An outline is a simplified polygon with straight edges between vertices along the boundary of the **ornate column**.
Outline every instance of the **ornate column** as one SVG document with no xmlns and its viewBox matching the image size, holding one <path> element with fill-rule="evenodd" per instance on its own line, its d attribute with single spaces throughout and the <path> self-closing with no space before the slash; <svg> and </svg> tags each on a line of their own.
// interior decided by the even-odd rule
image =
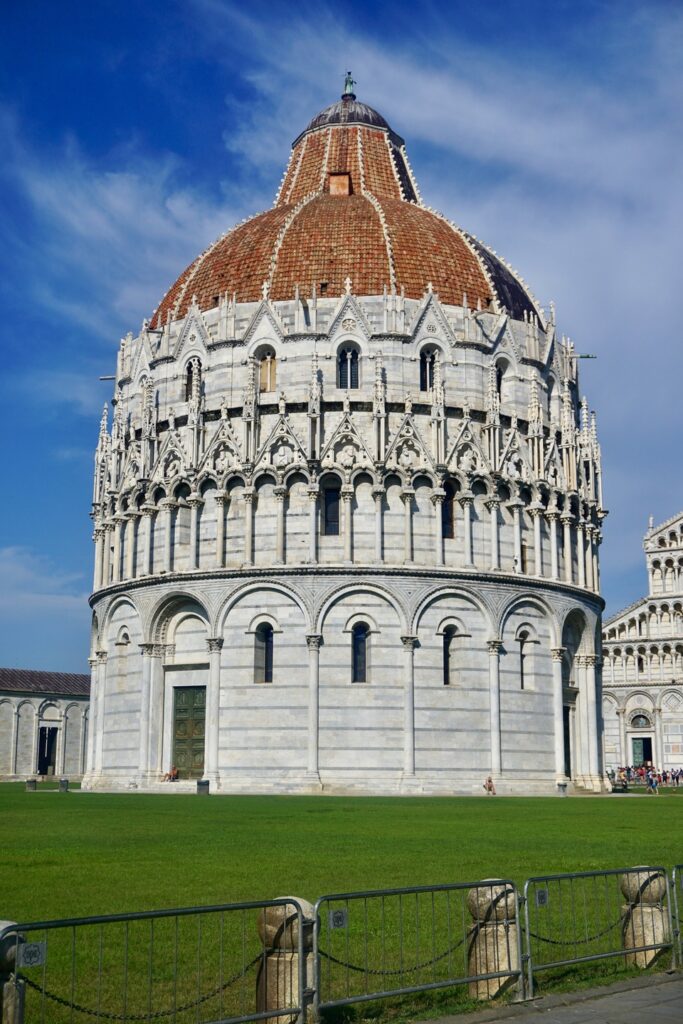
<svg viewBox="0 0 683 1024">
<path fill-rule="evenodd" d="M 199 566 L 199 510 L 204 505 L 204 501 L 198 493 L 194 492 L 189 495 L 187 500 L 190 510 L 190 536 L 189 567 L 196 570 Z"/>
<path fill-rule="evenodd" d="M 161 506 L 164 522 L 164 571 L 169 574 L 172 571 L 173 559 L 173 514 L 176 503 L 173 499 L 167 498 L 162 501 Z"/>
<path fill-rule="evenodd" d="M 403 487 L 401 491 L 401 497 L 404 507 L 404 563 L 408 564 L 413 562 L 413 528 L 412 509 L 415 492 L 412 487 Z"/>
<path fill-rule="evenodd" d="M 598 723 L 596 674 L 596 667 L 599 663 L 599 659 L 594 655 L 588 655 L 584 657 L 585 673 L 585 686 L 587 701 L 588 739 L 588 766 L 591 779 L 594 785 L 598 783 L 599 777 Z"/>
<path fill-rule="evenodd" d="M 156 514 L 156 509 L 154 505 L 145 503 L 142 507 L 142 512 L 144 519 L 144 545 L 143 566 L 142 575 L 151 575 L 153 567 L 152 560 L 153 560 L 152 533 L 154 525 L 153 520 Z"/>
<path fill-rule="evenodd" d="M 551 648 L 553 683 L 553 705 L 556 782 L 562 782 L 566 779 L 565 768 L 564 717 L 563 688 L 563 675 L 562 670 L 565 647 Z"/>
<path fill-rule="evenodd" d="M 484 503 L 490 515 L 490 525 L 491 571 L 497 571 L 500 569 L 499 527 L 498 513 L 499 513 L 500 502 L 498 498 L 490 498 Z"/>
<path fill-rule="evenodd" d="M 580 519 L 576 525 L 576 540 L 577 560 L 578 582 L 579 587 L 584 588 L 586 587 L 585 541 L 584 522 Z"/>
<path fill-rule="evenodd" d="M 103 547 L 102 570 L 102 586 L 107 587 L 110 583 L 111 547 L 111 540 L 110 536 L 113 524 L 109 521 L 103 522 Z"/>
<path fill-rule="evenodd" d="M 87 774 L 93 773 L 95 766 L 95 728 L 97 712 L 97 705 L 99 698 L 98 675 L 98 658 L 95 656 L 88 659 L 91 672 L 91 681 L 90 690 L 87 747 L 87 753 L 85 770 Z M 12 770 L 14 774 L 14 760 L 12 763 Z"/>
<path fill-rule="evenodd" d="M 571 513 L 565 511 L 561 516 L 564 534 L 564 570 L 565 582 L 572 584 L 573 578 L 572 535 L 571 536 L 572 517 Z"/>
<path fill-rule="evenodd" d="M 317 563 L 317 537 L 318 503 L 319 487 L 316 485 L 310 485 L 307 490 L 309 501 L 309 561 L 312 565 Z"/>
<path fill-rule="evenodd" d="M 285 500 L 287 492 L 286 487 L 277 485 L 274 489 L 273 493 L 276 500 L 276 541 L 275 562 L 278 564 L 283 564 L 285 560 Z"/>
<path fill-rule="evenodd" d="M 662 723 L 662 709 L 659 707 L 654 707 L 654 714 L 655 740 L 655 751 L 656 767 L 661 771 L 664 765 L 664 749 Z"/>
<path fill-rule="evenodd" d="M 618 707 L 617 712 L 619 727 L 620 758 L 619 765 L 624 768 L 630 764 L 630 759 L 627 748 L 626 727 L 626 723 L 625 719 L 626 711 L 626 707 Z"/>
<path fill-rule="evenodd" d="M 545 515 L 550 524 L 550 544 L 551 566 L 551 578 L 554 580 L 559 580 L 558 542 L 557 529 L 557 524 L 559 517 L 559 512 L 550 509 Z"/>
<path fill-rule="evenodd" d="M 140 722 L 139 757 L 138 773 L 141 779 L 147 779 L 149 770 L 149 749 L 150 715 L 151 665 L 155 645 L 151 643 L 142 643 L 140 647 L 142 657 Z"/>
<path fill-rule="evenodd" d="M 354 492 L 352 485 L 343 485 L 341 489 L 341 495 L 343 510 L 343 520 L 344 562 L 351 563 L 353 558 L 353 532 L 352 503 Z"/>
<path fill-rule="evenodd" d="M 594 532 L 593 557 L 593 582 L 595 593 L 600 593 L 600 575 L 598 550 L 602 540 L 601 532 L 599 528 L 595 527 Z"/>
<path fill-rule="evenodd" d="M 513 566 L 514 572 L 518 573 L 522 573 L 522 544 L 521 511 L 523 504 L 520 499 L 514 499 L 508 503 L 508 508 L 512 510 L 513 516 L 514 561 Z"/>
<path fill-rule="evenodd" d="M 125 567 L 124 574 L 126 579 L 133 579 L 136 574 L 136 529 L 140 519 L 139 513 L 129 510 L 126 514 L 125 543 Z"/>
<path fill-rule="evenodd" d="M 435 564 L 440 567 L 444 565 L 443 538 L 443 503 L 445 499 L 445 490 L 442 488 L 434 488 L 431 498 L 435 513 Z"/>
<path fill-rule="evenodd" d="M 13 705 L 12 724 L 11 751 L 10 768 L 10 775 L 17 775 L 18 738 L 19 732 L 19 708 Z M 93 661 L 96 663 L 96 659 L 89 659 Z"/>
<path fill-rule="evenodd" d="M 386 492 L 385 488 L 381 486 L 374 486 L 371 493 L 375 503 L 375 560 L 379 562 L 383 561 L 383 503 Z"/>
<path fill-rule="evenodd" d="M 415 776 L 415 739 L 414 708 L 414 651 L 418 641 L 417 636 L 400 636 L 405 652 L 404 712 L 404 776 Z"/>
<path fill-rule="evenodd" d="M 164 645 L 152 643 L 142 643 L 140 647 L 142 654 L 142 692 L 140 718 L 140 735 L 139 774 L 142 782 L 157 781 L 161 768 L 160 758 L 162 753 L 160 749 L 162 713 L 162 661 L 164 653 Z"/>
<path fill-rule="evenodd" d="M 97 722 L 93 721 L 92 725 L 94 733 L 94 751 L 95 773 L 100 774 L 102 770 L 105 703 L 106 674 L 107 652 L 103 650 L 96 651 L 97 664 Z"/>
<path fill-rule="evenodd" d="M 208 779 L 216 786 L 219 781 L 219 745 L 221 652 L 224 642 L 222 637 L 207 638 L 207 646 L 209 654 L 209 678 L 207 694 L 206 725 L 206 754 L 204 774 L 204 778 Z"/>
<path fill-rule="evenodd" d="M 122 577 L 121 565 L 122 559 L 122 538 L 123 526 L 126 521 L 126 516 L 121 513 L 117 513 L 114 517 L 114 544 L 113 563 L 112 582 L 116 583 L 120 581 Z"/>
<path fill-rule="evenodd" d="M 306 636 L 309 659 L 308 725 L 307 756 L 307 776 L 311 779 L 319 782 L 319 652 L 322 641 L 322 634 L 310 634 Z"/>
<path fill-rule="evenodd" d="M 501 640 L 494 639 L 487 642 L 489 654 L 489 684 L 490 718 L 491 773 L 494 779 L 500 776 L 502 769 L 500 716 L 500 668 L 499 659 L 502 646 Z"/>
<path fill-rule="evenodd" d="M 458 500 L 463 510 L 464 528 L 464 563 L 466 567 L 470 567 L 474 565 L 473 554 L 471 512 L 471 508 L 473 501 L 473 494 L 469 491 L 462 494 Z"/>
<path fill-rule="evenodd" d="M 217 568 L 223 568 L 225 564 L 225 512 L 226 492 L 223 490 L 217 490 L 214 495 L 216 526 L 216 536 L 215 563 Z"/>
<path fill-rule="evenodd" d="M 96 525 L 94 531 L 93 535 L 95 543 L 95 564 L 93 582 L 93 590 L 95 591 L 101 588 L 103 584 L 103 564 L 104 542 L 104 528 L 100 525 Z"/>
<path fill-rule="evenodd" d="M 245 538 L 244 561 L 246 565 L 253 565 L 253 541 L 254 519 L 254 507 L 255 489 L 251 487 L 244 489 L 243 496 L 245 503 Z"/>
<path fill-rule="evenodd" d="M 536 503 L 529 508 L 529 512 L 532 518 L 533 524 L 534 548 L 534 575 L 541 577 L 543 576 L 542 543 L 541 531 L 543 508 L 541 503 Z"/>
</svg>

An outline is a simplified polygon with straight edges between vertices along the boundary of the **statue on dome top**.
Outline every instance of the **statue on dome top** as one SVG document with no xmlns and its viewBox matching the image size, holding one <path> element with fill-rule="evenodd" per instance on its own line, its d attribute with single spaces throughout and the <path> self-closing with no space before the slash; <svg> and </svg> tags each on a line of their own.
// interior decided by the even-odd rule
<svg viewBox="0 0 683 1024">
<path fill-rule="evenodd" d="M 342 95 L 342 99 L 348 98 L 355 99 L 354 87 L 357 83 L 353 80 L 351 71 L 347 71 L 344 84 L 344 91 Z"/>
</svg>

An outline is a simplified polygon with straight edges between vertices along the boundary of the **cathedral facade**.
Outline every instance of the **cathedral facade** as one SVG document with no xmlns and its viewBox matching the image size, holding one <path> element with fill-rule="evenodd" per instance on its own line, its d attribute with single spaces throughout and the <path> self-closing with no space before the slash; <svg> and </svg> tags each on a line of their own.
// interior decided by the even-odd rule
<svg viewBox="0 0 683 1024">
<path fill-rule="evenodd" d="M 123 338 L 118 355 L 112 424 L 105 409 L 95 458 L 91 729 L 86 788 L 155 787 L 171 763 L 179 768 L 181 788 L 201 776 L 222 792 L 469 793 L 491 773 L 500 792 L 554 792 L 559 782 L 598 791 L 602 786 L 599 553 L 603 515 L 600 458 L 595 422 L 579 392 L 576 353 L 518 276 L 489 248 L 424 205 L 401 138 L 376 111 L 357 100 L 349 83 L 342 99 L 317 115 L 295 141 L 273 208 L 225 233 L 181 274 L 137 337 Z"/>
<path fill-rule="evenodd" d="M 604 719 L 604 752 L 606 769 L 615 769 L 628 766 L 653 765 L 661 771 L 683 768 L 683 512 L 655 527 L 652 520 L 644 539 L 648 582 L 648 595 L 610 618 L 605 624 L 603 635 L 604 671 L 603 715 Z"/>
</svg>

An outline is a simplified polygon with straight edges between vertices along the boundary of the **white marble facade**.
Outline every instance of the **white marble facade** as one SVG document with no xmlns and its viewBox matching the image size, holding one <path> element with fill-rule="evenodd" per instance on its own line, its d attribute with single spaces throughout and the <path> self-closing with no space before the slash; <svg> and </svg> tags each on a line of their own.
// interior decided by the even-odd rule
<svg viewBox="0 0 683 1024">
<path fill-rule="evenodd" d="M 0 668 L 0 778 L 4 781 L 53 776 L 80 777 L 85 769 L 89 712 L 88 701 L 89 680 L 88 676 Z"/>
<path fill-rule="evenodd" d="M 644 539 L 648 581 L 648 595 L 612 617 L 605 623 L 603 635 L 604 667 L 603 717 L 604 721 L 604 756 L 607 769 L 650 762 L 660 769 L 675 769 L 683 767 L 683 512 L 655 527 L 652 520 Z"/>
<path fill-rule="evenodd" d="M 599 547 L 602 515 L 600 457 L 594 422 L 580 402 L 574 348 L 556 337 L 553 319 L 516 321 L 507 315 L 443 306 L 429 290 L 422 301 L 393 296 L 359 297 L 349 294 L 317 303 L 314 323 L 304 324 L 298 301 L 236 304 L 226 299 L 209 312 L 192 307 L 184 319 L 121 342 L 111 432 L 104 415 L 96 456 L 94 507 L 96 558 L 93 603 L 91 736 L 86 787 L 153 786 L 175 757 L 174 688 L 205 687 L 206 733 L 202 772 L 221 791 L 471 792 L 490 771 L 502 792 L 549 792 L 566 779 L 590 789 L 601 788 Z M 353 681 L 354 626 L 360 625 L 366 661 L 362 680 Z M 357 351 L 355 387 L 339 387 L 341 361 Z M 264 683 L 259 642 L 268 626 L 272 666 Z"/>
</svg>

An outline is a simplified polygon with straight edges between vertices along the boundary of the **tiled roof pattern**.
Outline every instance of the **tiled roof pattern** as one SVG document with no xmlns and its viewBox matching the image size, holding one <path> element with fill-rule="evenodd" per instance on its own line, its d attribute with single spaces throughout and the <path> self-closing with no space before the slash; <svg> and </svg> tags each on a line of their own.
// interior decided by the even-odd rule
<svg viewBox="0 0 683 1024">
<path fill-rule="evenodd" d="M 475 308 L 479 299 L 484 309 L 492 297 L 490 286 L 475 257 L 463 239 L 446 222 L 420 207 L 400 201 L 384 199 L 382 204 L 393 248 L 397 287 L 404 287 L 406 296 L 421 297 L 430 281 L 442 303 L 460 305 L 466 291 L 469 307 Z"/>
<path fill-rule="evenodd" d="M 86 674 L 65 673 L 22 669 L 0 668 L 0 692 L 25 692 L 56 695 L 88 697 L 90 692 L 90 676 Z"/>
<path fill-rule="evenodd" d="M 345 197 L 325 195 L 317 197 L 304 207 L 289 227 L 279 252 L 270 294 L 275 298 L 292 297 L 297 283 L 304 294 L 309 294 L 314 283 L 318 293 L 321 281 L 327 283 L 327 296 L 342 295 L 344 279 L 348 276 L 352 279 L 354 290 L 360 294 L 379 294 L 390 279 L 387 251 L 379 217 L 368 199 L 359 195 Z"/>
<path fill-rule="evenodd" d="M 201 310 L 213 307 L 222 293 L 234 293 L 240 303 L 260 300 L 263 283 L 269 280 L 271 300 L 292 300 L 297 285 L 305 295 L 325 281 L 327 296 L 341 295 L 345 277 L 350 276 L 355 295 L 380 295 L 385 285 L 396 284 L 410 298 L 421 298 L 429 282 L 445 304 L 461 305 L 465 293 L 470 308 L 489 307 L 492 300 L 505 306 L 515 318 L 536 310 L 522 283 L 490 251 L 417 203 L 403 155 L 386 129 L 367 123 L 330 123 L 302 135 L 294 147 L 283 185 L 273 208 L 253 218 L 224 235 L 187 268 L 167 293 L 155 315 L 159 322 L 185 317 L 194 294 Z M 329 195 L 329 172 L 347 171 L 351 175 L 352 195 Z M 388 259 L 387 236 L 393 253 L 394 275 Z M 406 199 L 402 197 L 395 171 L 399 171 Z M 383 211 L 385 234 L 376 202 Z"/>
</svg>

